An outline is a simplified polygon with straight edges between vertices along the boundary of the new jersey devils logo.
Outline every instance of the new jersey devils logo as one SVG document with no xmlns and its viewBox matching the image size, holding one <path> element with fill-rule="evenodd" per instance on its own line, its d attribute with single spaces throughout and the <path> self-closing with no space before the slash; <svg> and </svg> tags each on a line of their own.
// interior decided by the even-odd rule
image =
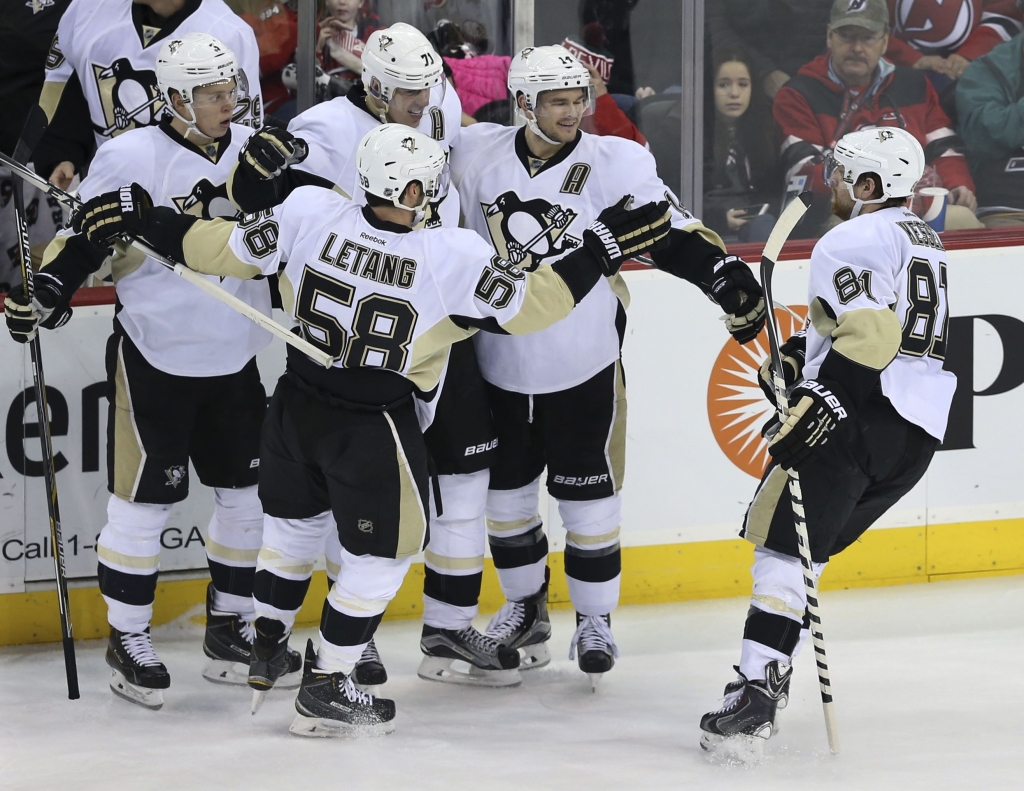
<svg viewBox="0 0 1024 791">
<path fill-rule="evenodd" d="M 924 50 L 955 50 L 963 44 L 975 26 L 976 12 L 974 0 L 896 0 L 895 9 L 896 28 L 903 38 L 915 47 Z"/>
<path fill-rule="evenodd" d="M 108 66 L 93 65 L 94 76 L 104 117 L 104 124 L 94 124 L 94 128 L 103 138 L 116 136 L 129 129 L 157 123 L 164 103 L 158 88 L 155 73 L 152 69 L 136 69 L 128 58 L 120 58 Z"/>
<path fill-rule="evenodd" d="M 204 177 L 195 184 L 189 195 L 182 197 L 173 197 L 172 200 L 181 213 L 196 216 L 206 220 L 221 218 L 233 219 L 239 216 L 238 209 L 229 201 L 226 184 L 214 185 Z"/>
<path fill-rule="evenodd" d="M 580 246 L 582 239 L 565 233 L 578 215 L 573 209 L 550 203 L 542 199 L 521 200 L 513 191 L 502 193 L 492 204 L 481 203 L 493 245 L 500 256 L 526 271 L 533 271 L 545 259 L 563 254 Z"/>
</svg>

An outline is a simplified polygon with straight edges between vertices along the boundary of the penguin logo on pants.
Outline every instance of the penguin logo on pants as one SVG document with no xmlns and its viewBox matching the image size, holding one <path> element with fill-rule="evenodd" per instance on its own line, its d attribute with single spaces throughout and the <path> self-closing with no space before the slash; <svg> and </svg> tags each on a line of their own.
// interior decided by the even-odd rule
<svg viewBox="0 0 1024 791">
<path fill-rule="evenodd" d="M 481 203 L 493 245 L 500 256 L 525 271 L 533 271 L 547 258 L 558 256 L 580 247 L 581 239 L 565 233 L 578 215 L 573 209 L 560 206 L 539 198 L 523 201 L 512 191 L 501 194 L 492 204 Z"/>
<path fill-rule="evenodd" d="M 217 218 L 235 219 L 239 216 L 239 212 L 229 199 L 226 184 L 215 185 L 204 177 L 194 185 L 189 195 L 182 197 L 172 197 L 173 203 L 181 213 L 199 217 L 204 220 L 211 220 Z"/>
<path fill-rule="evenodd" d="M 127 58 L 120 58 L 107 67 L 94 64 L 93 70 L 105 122 L 100 125 L 94 124 L 95 131 L 103 137 L 114 137 L 129 129 L 157 123 L 164 105 L 157 84 L 155 72 L 149 69 L 136 69 Z"/>
</svg>

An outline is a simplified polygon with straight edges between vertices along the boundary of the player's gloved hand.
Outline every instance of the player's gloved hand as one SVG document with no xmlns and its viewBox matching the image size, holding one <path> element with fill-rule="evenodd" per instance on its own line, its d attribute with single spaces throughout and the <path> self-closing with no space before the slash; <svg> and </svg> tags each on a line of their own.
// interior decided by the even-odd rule
<svg viewBox="0 0 1024 791">
<path fill-rule="evenodd" d="M 37 279 L 34 298 L 30 301 L 25 298 L 23 290 L 19 287 L 7 295 L 4 301 L 4 312 L 8 330 L 14 340 L 20 343 L 26 343 L 34 338 L 40 325 L 48 329 L 54 329 L 66 324 L 72 314 L 72 309 L 66 305 L 58 307 L 59 295 Z"/>
<path fill-rule="evenodd" d="M 785 469 L 795 469 L 800 472 L 829 441 L 842 441 L 843 429 L 854 420 L 845 394 L 831 382 L 826 385 L 814 380 L 808 380 L 798 385 L 790 398 L 790 413 L 782 422 L 779 431 L 770 442 L 768 449 L 774 460 Z"/>
<path fill-rule="evenodd" d="M 239 152 L 239 161 L 242 167 L 249 169 L 259 179 L 272 179 L 280 175 L 285 168 L 303 161 L 308 154 L 308 147 L 304 140 L 295 137 L 285 129 L 269 126 L 264 126 L 251 135 L 246 141 Z"/>
<path fill-rule="evenodd" d="M 799 380 L 806 358 L 806 330 L 801 330 L 788 339 L 780 348 L 780 355 L 782 359 L 783 375 L 787 391 Z M 775 405 L 776 401 L 772 380 L 773 372 L 772 359 L 770 355 L 762 363 L 759 373 L 758 383 L 764 393 L 771 403 Z"/>
<path fill-rule="evenodd" d="M 605 276 L 615 275 L 623 263 L 630 258 L 645 252 L 652 252 L 668 246 L 668 234 L 671 228 L 671 218 L 668 201 L 651 202 L 637 208 L 630 208 L 633 197 L 627 194 L 619 202 L 603 210 L 582 234 L 584 245 L 596 256 Z"/>
<path fill-rule="evenodd" d="M 130 237 L 141 236 L 145 234 L 148 213 L 153 207 L 153 202 L 150 196 L 141 185 L 135 183 L 121 187 L 119 190 L 101 194 L 86 202 L 79 208 L 71 219 L 71 227 L 77 233 L 84 234 L 93 245 L 108 248 L 120 237 Z"/>
<path fill-rule="evenodd" d="M 746 263 L 737 256 L 729 254 L 714 264 L 704 277 L 704 285 L 710 298 L 729 314 L 726 320 L 727 329 L 738 343 L 745 344 L 756 338 L 763 328 L 767 315 L 761 287 Z"/>
</svg>

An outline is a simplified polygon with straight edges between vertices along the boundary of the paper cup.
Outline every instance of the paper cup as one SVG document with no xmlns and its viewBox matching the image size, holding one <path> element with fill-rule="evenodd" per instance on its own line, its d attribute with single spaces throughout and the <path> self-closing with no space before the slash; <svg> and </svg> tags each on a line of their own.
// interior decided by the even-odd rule
<svg viewBox="0 0 1024 791">
<path fill-rule="evenodd" d="M 937 232 L 942 232 L 945 228 L 945 222 L 949 191 L 941 187 L 923 187 L 917 191 L 922 203 L 920 217 Z"/>
</svg>

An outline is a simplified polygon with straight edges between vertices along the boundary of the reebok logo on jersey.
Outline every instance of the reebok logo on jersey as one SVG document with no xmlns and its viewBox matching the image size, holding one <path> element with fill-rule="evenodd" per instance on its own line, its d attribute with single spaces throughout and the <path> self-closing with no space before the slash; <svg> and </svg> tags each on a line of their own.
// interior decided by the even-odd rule
<svg viewBox="0 0 1024 791">
<path fill-rule="evenodd" d="M 497 447 L 499 439 L 495 438 L 489 442 L 467 447 L 464 452 L 464 456 L 468 456 L 480 454 L 491 450 Z"/>
<path fill-rule="evenodd" d="M 387 246 L 387 240 L 368 234 L 364 232 L 360 232 L 360 238 L 372 243 L 382 246 Z"/>
<path fill-rule="evenodd" d="M 847 418 L 848 414 L 842 404 L 838 397 L 815 380 L 807 380 L 799 385 L 797 389 L 807 389 L 821 397 L 832 410 L 837 420 L 841 420 Z"/>
<path fill-rule="evenodd" d="M 132 213 L 134 210 L 134 205 L 132 199 L 130 186 L 125 186 L 119 189 L 119 193 L 121 204 L 121 209 L 122 213 Z"/>
<path fill-rule="evenodd" d="M 579 487 L 609 482 L 609 478 L 608 474 L 599 474 L 601 475 L 579 476 L 573 476 L 555 475 L 553 478 L 553 483 Z"/>
</svg>

